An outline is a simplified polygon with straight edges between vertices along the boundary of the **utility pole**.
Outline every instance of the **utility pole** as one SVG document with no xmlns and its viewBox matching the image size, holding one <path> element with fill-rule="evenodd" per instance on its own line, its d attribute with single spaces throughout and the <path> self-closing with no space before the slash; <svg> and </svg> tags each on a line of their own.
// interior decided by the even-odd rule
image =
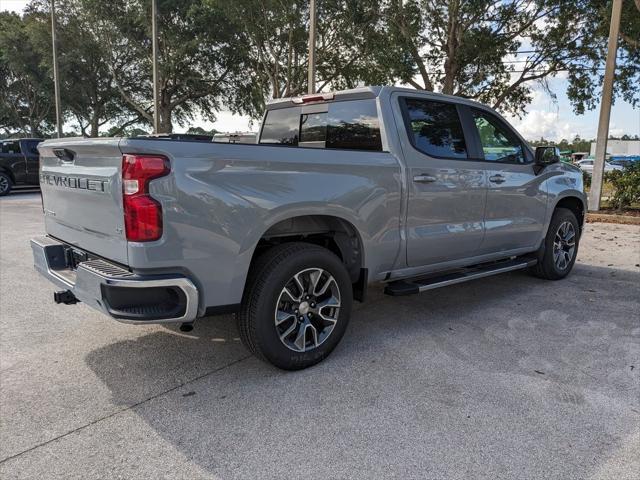
<svg viewBox="0 0 640 480">
<path fill-rule="evenodd" d="M 56 116 L 56 126 L 57 138 L 61 138 L 63 125 L 61 119 L 60 91 L 59 82 L 59 76 L 57 54 L 56 27 L 55 0 L 50 0 L 51 10 L 52 36 L 53 73 L 54 87 L 54 96 Z"/>
<path fill-rule="evenodd" d="M 606 152 L 609 128 L 611 107 L 612 103 L 613 85 L 616 62 L 617 46 L 621 14 L 622 4 L 622 0 L 613 0 L 607 56 L 606 61 L 599 120 L 597 135 L 595 156 L 592 177 L 591 188 L 589 194 L 589 210 L 597 212 L 600 208 Z"/>
<path fill-rule="evenodd" d="M 159 95 L 158 60 L 158 43 L 157 20 L 157 0 L 152 0 L 152 60 L 153 82 L 153 101 L 154 105 L 153 126 L 153 133 L 159 133 L 160 129 Z"/>
<path fill-rule="evenodd" d="M 316 39 L 316 0 L 310 0 L 310 15 L 308 57 L 308 93 L 312 94 L 316 93 L 315 74 L 315 61 Z"/>
</svg>

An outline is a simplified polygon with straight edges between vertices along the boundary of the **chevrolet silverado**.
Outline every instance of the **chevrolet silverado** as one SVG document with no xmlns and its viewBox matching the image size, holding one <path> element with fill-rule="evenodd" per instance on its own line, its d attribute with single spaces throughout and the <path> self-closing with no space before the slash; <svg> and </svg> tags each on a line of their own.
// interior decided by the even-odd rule
<svg viewBox="0 0 640 480">
<path fill-rule="evenodd" d="M 177 322 L 189 329 L 196 318 L 234 312 L 243 344 L 256 355 L 283 369 L 302 369 L 323 360 L 336 346 L 347 328 L 353 300 L 364 301 L 368 286 L 382 284 L 388 295 L 406 295 L 523 268 L 537 276 L 555 281 L 568 275 L 575 261 L 586 209 L 581 171 L 561 162 L 554 147 L 531 148 L 504 118 L 488 107 L 466 99 L 394 87 L 365 87 L 278 100 L 269 103 L 255 144 L 223 144 L 203 139 L 162 135 L 139 138 L 50 139 L 40 145 L 40 178 L 47 236 L 32 239 L 35 267 L 61 290 L 54 293 L 55 302 L 70 304 L 80 301 L 120 321 L 138 324 Z"/>
</svg>

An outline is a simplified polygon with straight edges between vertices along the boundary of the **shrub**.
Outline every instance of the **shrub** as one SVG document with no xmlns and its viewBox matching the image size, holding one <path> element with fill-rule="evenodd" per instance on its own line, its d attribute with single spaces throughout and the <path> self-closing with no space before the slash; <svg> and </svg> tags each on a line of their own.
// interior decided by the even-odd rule
<svg viewBox="0 0 640 480">
<path fill-rule="evenodd" d="M 605 176 L 605 180 L 611 183 L 614 188 L 614 192 L 610 202 L 612 206 L 617 209 L 622 209 L 636 203 L 640 203 L 640 161 L 636 161 L 627 166 L 624 170 L 607 172 Z"/>
</svg>

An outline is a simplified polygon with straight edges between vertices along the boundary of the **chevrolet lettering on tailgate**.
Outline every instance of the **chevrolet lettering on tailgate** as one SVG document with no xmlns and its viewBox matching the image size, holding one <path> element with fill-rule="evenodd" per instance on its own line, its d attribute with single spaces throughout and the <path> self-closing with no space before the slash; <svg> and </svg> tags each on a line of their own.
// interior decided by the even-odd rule
<svg viewBox="0 0 640 480">
<path fill-rule="evenodd" d="M 86 178 L 65 176 L 49 174 L 40 174 L 40 183 L 66 188 L 86 190 L 101 192 L 106 192 L 109 184 L 109 181 L 97 179 L 92 179 Z"/>
</svg>

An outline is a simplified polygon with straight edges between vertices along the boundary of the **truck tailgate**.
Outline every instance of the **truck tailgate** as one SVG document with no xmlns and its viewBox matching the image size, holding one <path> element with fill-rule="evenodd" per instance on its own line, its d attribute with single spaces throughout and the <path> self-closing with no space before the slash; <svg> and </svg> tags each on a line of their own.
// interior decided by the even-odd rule
<svg viewBox="0 0 640 480">
<path fill-rule="evenodd" d="M 90 139 L 75 138 L 50 140 L 42 143 L 38 147 L 41 159 L 40 178 L 47 233 L 61 240 L 98 255 L 123 264 L 127 264 L 127 242 L 124 230 L 121 171 L 122 167 L 122 154 L 119 148 L 120 139 Z"/>
</svg>

